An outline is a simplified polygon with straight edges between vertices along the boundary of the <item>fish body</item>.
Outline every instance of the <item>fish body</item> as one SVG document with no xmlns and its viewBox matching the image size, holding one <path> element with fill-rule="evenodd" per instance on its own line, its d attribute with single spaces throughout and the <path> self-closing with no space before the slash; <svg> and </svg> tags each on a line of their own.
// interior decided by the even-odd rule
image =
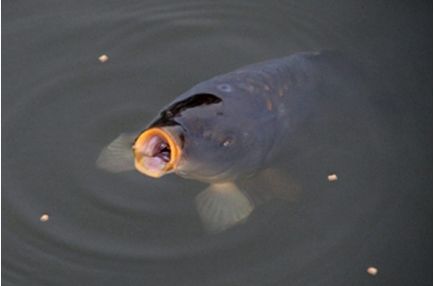
<svg viewBox="0 0 434 286">
<path fill-rule="evenodd" d="M 329 102 L 334 100 L 332 91 L 341 79 L 332 75 L 339 61 L 333 53 L 300 53 L 243 67 L 223 75 L 219 75 L 198 84 L 180 95 L 162 109 L 158 114 L 134 140 L 132 151 L 128 151 L 136 169 L 146 175 L 157 178 L 173 172 L 183 177 L 210 183 L 210 187 L 197 196 L 198 211 L 208 229 L 212 231 L 220 231 L 246 219 L 255 206 L 236 185 L 236 181 L 241 178 L 251 176 L 266 166 L 270 165 L 282 149 L 291 149 L 306 122 L 312 119 L 320 121 L 328 109 L 323 106 L 330 106 Z M 125 154 L 120 161 L 110 157 L 114 152 L 107 151 L 111 146 L 113 150 L 123 149 L 117 144 L 110 144 L 99 158 L 101 168 L 109 169 L 113 166 L 125 166 Z M 125 142 L 125 138 L 120 138 L 119 142 Z"/>
<path fill-rule="evenodd" d="M 312 62 L 316 54 L 305 53 L 247 66 L 226 74 L 220 75 L 198 84 L 178 97 L 160 111 L 159 115 L 149 124 L 146 130 L 157 127 L 180 126 L 182 134 L 183 156 L 174 172 L 182 176 L 212 183 L 233 181 L 240 177 L 252 175 L 269 163 L 284 145 L 286 140 L 295 132 L 300 123 L 312 112 L 311 103 L 314 97 L 311 93 L 315 92 L 318 76 Z"/>
</svg>

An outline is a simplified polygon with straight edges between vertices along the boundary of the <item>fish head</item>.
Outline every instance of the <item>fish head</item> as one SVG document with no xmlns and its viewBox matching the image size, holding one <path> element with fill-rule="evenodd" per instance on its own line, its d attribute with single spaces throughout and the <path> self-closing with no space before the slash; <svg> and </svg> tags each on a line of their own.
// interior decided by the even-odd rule
<svg viewBox="0 0 434 286">
<path fill-rule="evenodd" d="M 183 155 L 175 172 L 179 175 L 183 177 L 211 183 L 226 181 L 233 181 L 238 175 L 237 165 L 241 161 L 246 151 L 239 147 L 242 143 L 239 137 L 239 133 L 227 123 L 227 120 L 214 115 L 208 108 L 204 108 L 203 112 L 197 112 L 193 115 L 186 114 L 186 118 L 183 121 L 186 131 L 184 135 Z"/>
<path fill-rule="evenodd" d="M 149 128 L 140 134 L 133 145 L 133 150 L 135 158 L 135 166 L 138 171 L 146 175 L 157 178 L 169 173 L 173 172 L 183 177 L 211 183 L 234 180 L 242 169 L 238 165 L 248 153 L 248 148 L 240 130 L 240 126 L 230 114 L 225 113 L 225 107 L 221 99 L 211 94 L 197 94 L 175 103 L 162 111 L 159 117 L 150 124 Z"/>
</svg>

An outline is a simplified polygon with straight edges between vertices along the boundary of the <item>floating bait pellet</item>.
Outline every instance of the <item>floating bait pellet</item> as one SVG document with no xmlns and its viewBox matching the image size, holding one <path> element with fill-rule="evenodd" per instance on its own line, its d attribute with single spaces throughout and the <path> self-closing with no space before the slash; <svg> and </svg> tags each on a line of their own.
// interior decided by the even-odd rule
<svg viewBox="0 0 434 286">
<path fill-rule="evenodd" d="M 109 57 L 105 54 L 101 54 L 103 55 L 99 56 L 99 58 L 98 58 L 101 63 L 107 62 L 109 59 Z"/>
<path fill-rule="evenodd" d="M 337 181 L 338 179 L 337 175 L 334 173 L 332 173 L 328 175 L 328 181 L 331 182 Z"/>
<path fill-rule="evenodd" d="M 378 274 L 378 269 L 375 267 L 371 267 L 373 266 L 369 267 L 368 267 L 366 271 L 367 271 L 368 274 L 374 276 Z"/>
<path fill-rule="evenodd" d="M 42 214 L 40 218 L 40 221 L 43 222 L 47 222 L 49 219 L 49 215 L 45 213 L 46 214 Z"/>
</svg>

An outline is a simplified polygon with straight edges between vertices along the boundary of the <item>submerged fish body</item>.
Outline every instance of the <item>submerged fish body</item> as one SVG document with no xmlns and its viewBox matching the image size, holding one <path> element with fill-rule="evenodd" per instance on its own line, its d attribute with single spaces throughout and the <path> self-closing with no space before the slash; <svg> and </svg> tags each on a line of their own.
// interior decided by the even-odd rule
<svg viewBox="0 0 434 286">
<path fill-rule="evenodd" d="M 291 142 L 306 119 L 312 117 L 318 110 L 318 104 L 330 100 L 321 94 L 324 87 L 334 88 L 334 77 L 328 74 L 337 62 L 335 53 L 301 53 L 240 68 L 232 72 L 220 75 L 198 84 L 178 97 L 162 109 L 146 128 L 134 141 L 133 151 L 119 159 L 108 157 L 121 149 L 115 141 L 104 150 L 99 160 L 101 168 L 116 170 L 116 166 L 125 166 L 125 157 L 131 157 L 137 170 L 152 177 L 160 177 L 168 173 L 174 172 L 180 176 L 210 183 L 209 187 L 197 197 L 198 210 L 207 228 L 212 231 L 221 231 L 245 219 L 254 208 L 253 204 L 235 184 L 236 180 L 253 174 L 271 163 L 280 150 L 291 147 Z M 115 152 L 106 151 L 111 147 Z M 124 142 L 125 138 L 117 140 Z"/>
<path fill-rule="evenodd" d="M 284 142 L 296 129 L 298 124 L 311 113 L 310 103 L 312 96 L 308 93 L 316 90 L 318 75 L 312 65 L 317 54 L 305 53 L 248 66 L 203 82 L 179 96 L 162 110 L 146 129 L 164 127 L 174 128 L 178 126 L 182 142 L 182 157 L 174 171 L 182 176 L 212 183 L 231 181 L 243 176 L 251 175 L 265 166 L 282 147 Z"/>
</svg>

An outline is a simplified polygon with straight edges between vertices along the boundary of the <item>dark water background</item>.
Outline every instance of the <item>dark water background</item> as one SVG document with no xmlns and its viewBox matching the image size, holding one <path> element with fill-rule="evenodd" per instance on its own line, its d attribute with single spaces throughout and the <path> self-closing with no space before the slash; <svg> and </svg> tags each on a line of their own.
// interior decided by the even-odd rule
<svg viewBox="0 0 434 286">
<path fill-rule="evenodd" d="M 2 2 L 2 71 L 2 171 L 2 283 L 9 285 L 431 285 L 432 185 L 431 121 L 432 99 L 432 34 L 430 1 L 76 1 L 15 1 Z M 298 174 L 305 179 L 306 192 L 292 205 L 275 199 L 257 208 L 246 223 L 214 236 L 204 234 L 194 206 L 194 197 L 205 185 L 173 176 L 154 181 L 135 172 L 113 175 L 94 168 L 100 149 L 122 132 L 140 130 L 162 106 L 193 85 L 212 76 L 248 64 L 297 52 L 334 48 L 347 53 L 363 66 L 372 83 L 370 97 L 377 114 L 369 125 L 376 135 L 359 144 L 374 147 L 376 152 L 356 153 L 342 145 L 324 150 L 318 161 L 298 161 Z M 340 179 L 332 185 L 325 177 L 330 171 L 336 171 Z M 365 272 L 368 266 L 376 266 L 380 271 L 374 278 Z M 103 53 L 109 56 L 107 63 L 100 63 L 97 58 Z M 40 222 L 42 213 L 49 213 L 49 222 Z M 379 146 L 372 138 L 381 138 Z"/>
</svg>

